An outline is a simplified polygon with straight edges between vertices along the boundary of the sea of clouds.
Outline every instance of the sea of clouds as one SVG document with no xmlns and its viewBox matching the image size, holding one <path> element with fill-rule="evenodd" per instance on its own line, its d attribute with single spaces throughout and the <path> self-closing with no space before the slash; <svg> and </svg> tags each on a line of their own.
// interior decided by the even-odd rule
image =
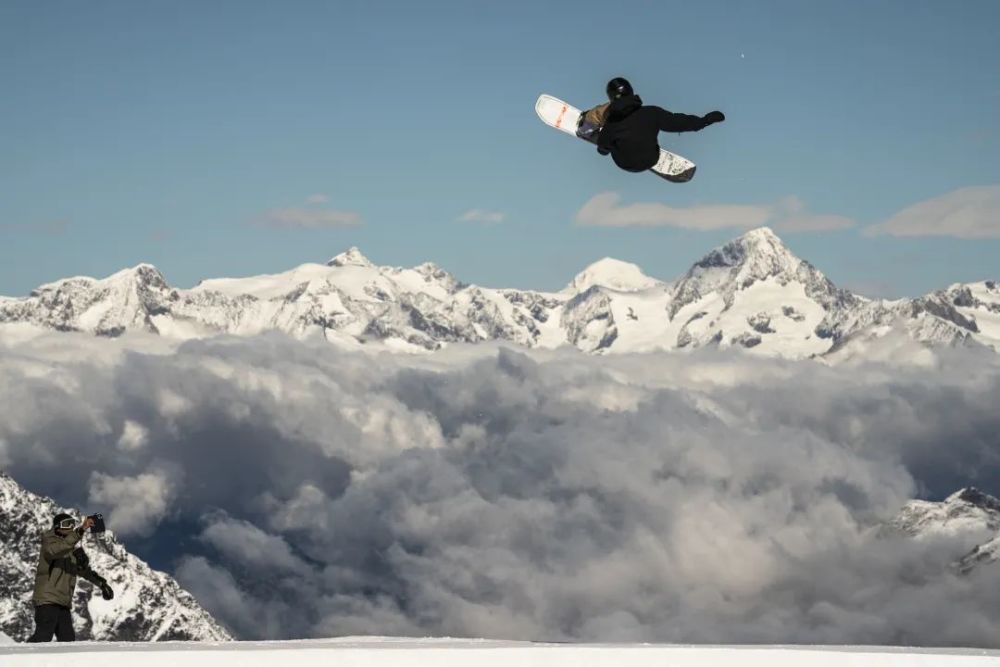
<svg viewBox="0 0 1000 667">
<path fill-rule="evenodd" d="M 425 356 L 346 352 L 321 342 L 296 341 L 280 335 L 217 338 L 179 343 L 141 334 L 111 341 L 72 334 L 0 335 L 0 466 L 31 490 L 90 511 L 102 510 L 123 541 L 157 545 L 159 559 L 214 615 L 244 639 L 370 634 L 466 636 L 521 639 L 746 643 L 852 643 L 1000 646 L 1000 567 L 982 567 L 963 577 L 949 567 L 971 544 L 886 536 L 878 527 L 913 497 L 940 499 L 968 484 L 1000 494 L 1000 355 L 982 350 L 914 350 L 915 363 L 854 362 L 836 365 L 762 359 L 723 350 L 591 357 L 574 350 L 541 352 L 494 346 L 460 347 Z"/>
</svg>

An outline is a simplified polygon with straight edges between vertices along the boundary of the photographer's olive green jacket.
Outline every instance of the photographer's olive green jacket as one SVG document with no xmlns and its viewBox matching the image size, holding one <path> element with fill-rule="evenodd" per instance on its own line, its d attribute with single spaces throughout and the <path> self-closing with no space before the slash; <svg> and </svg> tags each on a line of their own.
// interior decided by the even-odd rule
<svg viewBox="0 0 1000 667">
<path fill-rule="evenodd" d="M 72 554 L 83 536 L 75 530 L 68 531 L 65 535 L 58 535 L 53 528 L 45 532 L 42 537 L 42 543 L 32 600 L 35 606 L 53 604 L 71 608 L 77 577 L 81 576 L 92 583 L 98 583 L 95 579 L 96 575 L 87 568 L 81 567 Z"/>
</svg>

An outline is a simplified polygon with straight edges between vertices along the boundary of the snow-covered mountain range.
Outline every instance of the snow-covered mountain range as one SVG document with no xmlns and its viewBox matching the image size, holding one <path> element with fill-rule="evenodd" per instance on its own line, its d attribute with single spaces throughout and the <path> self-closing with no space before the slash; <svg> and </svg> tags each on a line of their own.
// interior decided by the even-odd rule
<svg viewBox="0 0 1000 667">
<path fill-rule="evenodd" d="M 115 592 L 114 600 L 105 601 L 89 582 L 79 580 L 73 606 L 78 639 L 114 641 L 152 641 L 185 640 L 225 641 L 232 638 L 200 605 L 167 574 L 153 570 L 145 563 L 125 550 L 109 530 L 102 538 L 88 533 L 81 544 L 90 557 L 92 568 L 107 579 Z M 75 511 L 59 507 L 53 500 L 30 493 L 4 473 L 0 472 L 0 631 L 22 642 L 33 632 L 33 611 L 31 599 L 41 533 L 49 527 L 53 516 L 62 510 L 81 518 Z"/>
<path fill-rule="evenodd" d="M 487 288 L 463 283 L 431 262 L 410 268 L 375 266 L 354 247 L 323 264 L 304 264 L 281 274 L 207 280 L 190 289 L 173 288 L 156 268 L 146 263 L 102 279 L 75 277 L 40 286 L 26 298 L 0 298 L 0 323 L 115 336 L 138 330 L 179 338 L 203 337 L 221 333 L 250 334 L 277 329 L 296 337 L 320 336 L 346 346 L 373 345 L 401 351 L 429 351 L 454 342 L 506 341 L 526 346 L 553 348 L 569 344 L 588 352 L 608 353 L 737 346 L 759 354 L 796 359 L 847 356 L 860 352 L 872 341 L 888 337 L 937 345 L 985 345 L 1000 351 L 1000 283 L 991 281 L 954 285 L 916 299 L 868 299 L 837 287 L 816 268 L 792 254 L 771 229 L 759 227 L 708 253 L 678 280 L 665 282 L 649 277 L 636 265 L 605 258 L 584 269 L 560 292 Z"/>
</svg>

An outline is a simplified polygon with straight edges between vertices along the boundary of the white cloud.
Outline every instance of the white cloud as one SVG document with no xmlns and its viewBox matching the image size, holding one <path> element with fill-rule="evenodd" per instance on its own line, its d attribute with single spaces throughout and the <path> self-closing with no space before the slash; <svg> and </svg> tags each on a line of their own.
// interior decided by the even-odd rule
<svg viewBox="0 0 1000 667">
<path fill-rule="evenodd" d="M 1000 237 L 1000 184 L 964 188 L 909 206 L 886 221 L 864 229 L 866 235 L 919 236 L 949 236 L 967 239 Z"/>
<path fill-rule="evenodd" d="M 89 501 L 94 504 L 106 504 L 111 506 L 109 519 L 117 532 L 124 534 L 148 535 L 152 533 L 161 519 L 165 516 L 174 493 L 174 484 L 165 470 L 154 470 L 147 473 L 142 473 L 132 477 L 113 477 L 102 473 L 96 472 L 91 475 Z"/>
<path fill-rule="evenodd" d="M 268 211 L 258 220 L 258 224 L 268 227 L 281 228 L 315 229 L 353 227 L 361 225 L 363 221 L 360 214 L 352 211 L 321 209 L 315 209 L 291 207 L 282 209 L 272 209 Z"/>
<path fill-rule="evenodd" d="M 288 544 L 280 537 L 269 534 L 250 523 L 221 516 L 212 520 L 202 533 L 201 539 L 211 545 L 231 561 L 264 572 L 271 571 L 275 569 L 291 571 L 306 570 L 308 566 L 293 554 Z"/>
<path fill-rule="evenodd" d="M 309 195 L 306 201 L 306 204 L 311 205 L 318 205 L 325 204 L 329 202 L 329 196 L 324 194 L 318 194 Z"/>
<path fill-rule="evenodd" d="M 504 221 L 505 217 L 505 213 L 478 209 L 470 209 L 456 219 L 460 222 L 477 222 L 485 224 L 498 224 Z"/>
<path fill-rule="evenodd" d="M 323 491 L 313 484 L 305 483 L 299 489 L 297 494 L 293 497 L 284 501 L 270 496 L 263 499 L 263 503 L 268 511 L 269 523 L 274 528 L 282 531 L 305 530 L 326 530 L 328 526 L 326 520 L 326 514 L 321 510 L 329 504 L 329 499 Z"/>
<path fill-rule="evenodd" d="M 130 420 L 126 420 L 122 433 L 117 443 L 119 448 L 124 451 L 134 451 L 142 449 L 147 444 L 148 438 L 148 432 L 140 423 Z"/>
<path fill-rule="evenodd" d="M 215 615 L 245 638 L 354 634 L 485 635 L 525 639 L 842 643 L 916 643 L 998 647 L 1000 567 L 957 578 L 939 546 L 874 538 L 870 528 L 918 491 L 937 498 L 972 482 L 987 492 L 1000 493 L 1000 412 L 1000 356 L 971 349 L 930 351 L 927 366 L 860 362 L 836 367 L 754 358 L 727 351 L 594 357 L 570 350 L 524 352 L 485 346 L 410 358 L 343 352 L 326 344 L 277 336 L 207 339 L 166 345 L 153 337 L 104 339 L 55 333 L 6 345 L 0 357 L 0 404 L 19 408 L 0 412 L 0 441 L 6 442 L 7 472 L 24 485 L 68 505 L 110 503 L 109 527 L 135 530 L 169 514 L 172 539 L 157 542 L 163 562 L 181 562 L 177 575 Z M 124 453 L 117 445 L 129 421 L 143 424 L 142 447 Z M 164 395 L 185 396 L 184 410 L 172 410 Z M 101 470 L 90 479 L 66 471 Z"/>
<path fill-rule="evenodd" d="M 596 195 L 581 208 L 576 215 L 576 224 L 587 226 L 626 227 L 630 226 L 651 227 L 665 226 L 706 231 L 731 228 L 750 229 L 766 225 L 780 231 L 793 232 L 826 231 L 852 227 L 855 223 L 847 218 L 831 215 L 819 215 L 808 212 L 803 202 L 796 197 L 787 197 L 773 204 L 757 205 L 752 204 L 738 205 L 729 204 L 674 207 L 660 203 L 636 203 L 628 205 L 620 205 L 621 198 L 617 193 L 607 192 Z"/>
<path fill-rule="evenodd" d="M 196 597 L 201 605 L 211 610 L 216 619 L 225 619 L 225 625 L 239 636 L 252 636 L 274 639 L 281 639 L 282 615 L 286 618 L 289 610 L 273 602 L 265 603 L 252 597 L 240 588 L 230 572 L 224 568 L 212 565 L 207 559 L 199 556 L 188 556 L 182 558 L 174 574 L 179 583 Z"/>
</svg>

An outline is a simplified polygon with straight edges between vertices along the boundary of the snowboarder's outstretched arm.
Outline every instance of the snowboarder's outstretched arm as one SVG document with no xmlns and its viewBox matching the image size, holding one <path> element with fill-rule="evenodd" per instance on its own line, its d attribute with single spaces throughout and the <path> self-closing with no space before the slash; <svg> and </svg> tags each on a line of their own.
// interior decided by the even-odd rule
<svg viewBox="0 0 1000 667">
<path fill-rule="evenodd" d="M 610 132 L 605 132 L 602 130 L 598 136 L 597 145 L 597 150 L 599 154 L 606 155 L 610 153 L 612 141 L 611 134 Z"/>
<path fill-rule="evenodd" d="M 657 111 L 657 120 L 660 131 L 679 133 L 691 131 L 698 131 L 711 124 L 725 120 L 725 116 L 717 110 L 703 116 L 678 113 L 673 113 L 659 107 L 654 107 Z"/>
</svg>

